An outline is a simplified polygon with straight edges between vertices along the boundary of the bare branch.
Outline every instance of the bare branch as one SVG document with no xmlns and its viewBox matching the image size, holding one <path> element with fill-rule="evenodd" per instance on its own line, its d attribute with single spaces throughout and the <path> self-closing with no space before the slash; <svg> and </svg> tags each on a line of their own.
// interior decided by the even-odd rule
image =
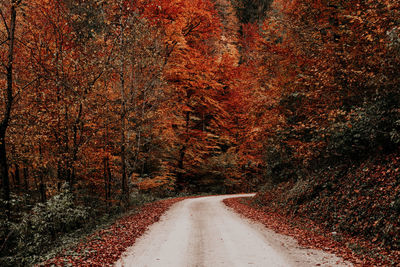
<svg viewBox="0 0 400 267">
<path fill-rule="evenodd" d="M 10 33 L 8 25 L 5 17 L 2 11 L 2 9 L 0 9 L 0 15 L 3 21 L 5 27 L 8 34 L 9 36 L 10 34 Z"/>
<path fill-rule="evenodd" d="M 3 41 L 0 41 L 0 46 L 4 44 L 9 40 L 7 39 Z"/>
</svg>

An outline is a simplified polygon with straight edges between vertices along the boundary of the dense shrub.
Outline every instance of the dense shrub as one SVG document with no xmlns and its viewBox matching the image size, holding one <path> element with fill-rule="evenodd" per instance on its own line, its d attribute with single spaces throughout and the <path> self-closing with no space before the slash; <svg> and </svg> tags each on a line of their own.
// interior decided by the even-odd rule
<svg viewBox="0 0 400 267">
<path fill-rule="evenodd" d="M 89 214 L 89 209 L 84 207 L 75 205 L 73 199 L 73 194 L 67 190 L 53 197 L 45 203 L 39 203 L 34 206 L 31 211 L 20 214 L 20 220 L 16 221 L 11 221 L 6 217 L 2 217 L 0 223 L 3 230 L 7 229 L 8 234 L 3 233 L 4 239 L 4 250 L 1 255 L 0 265 L 5 266 L 28 265 L 35 261 L 41 253 L 50 250 L 55 241 L 65 234 L 75 230 L 83 226 L 88 218 Z"/>
<path fill-rule="evenodd" d="M 266 145 L 264 152 L 264 156 L 265 166 L 264 175 L 266 183 L 270 183 L 274 184 L 291 180 L 297 180 L 299 170 L 296 170 L 294 166 L 294 162 L 290 148 L 286 147 L 282 142 L 278 147 L 273 145 Z"/>
<path fill-rule="evenodd" d="M 354 159 L 359 159 L 361 155 L 380 151 L 389 152 L 399 144 L 400 140 L 400 118 L 398 97 L 392 95 L 379 99 L 373 103 L 369 103 L 362 107 L 357 107 L 352 109 L 348 112 L 342 112 L 346 115 L 341 119 L 339 118 L 326 130 L 321 131 L 321 134 L 325 134 L 328 138 L 327 150 L 325 153 L 332 157 L 342 157 Z"/>
</svg>

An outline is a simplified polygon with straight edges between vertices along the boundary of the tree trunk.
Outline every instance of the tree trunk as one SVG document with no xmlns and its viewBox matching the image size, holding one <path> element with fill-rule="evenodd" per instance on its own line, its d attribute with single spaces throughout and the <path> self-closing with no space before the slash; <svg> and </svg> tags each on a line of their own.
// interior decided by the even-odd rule
<svg viewBox="0 0 400 267">
<path fill-rule="evenodd" d="M 104 167 L 103 174 L 104 180 L 104 184 L 105 200 L 106 204 L 108 204 L 108 185 L 109 187 L 108 183 L 107 170 L 107 159 L 105 156 L 103 160 Z"/>
<path fill-rule="evenodd" d="M 25 192 L 28 192 L 29 188 L 28 175 L 28 168 L 26 167 L 23 168 L 24 182 L 24 186 Z"/>
<path fill-rule="evenodd" d="M 107 159 L 107 168 L 108 184 L 108 199 L 111 200 L 111 188 L 112 176 L 110 167 L 109 162 Z"/>
<path fill-rule="evenodd" d="M 20 174 L 19 165 L 17 164 L 15 164 L 15 169 L 14 173 L 15 181 L 15 185 L 17 192 L 19 192 L 21 188 L 20 187 Z"/>
<path fill-rule="evenodd" d="M 5 105 L 4 116 L 0 124 L 0 171 L 3 187 L 3 199 L 7 202 L 6 207 L 6 211 L 8 215 L 10 211 L 10 206 L 8 202 L 10 199 L 10 183 L 8 169 L 6 143 L 6 134 L 10 119 L 11 115 L 11 111 L 13 102 L 13 73 L 14 51 L 15 36 L 16 20 L 17 15 L 16 8 L 20 1 L 12 0 L 11 3 L 10 22 L 8 26 L 4 21 L 8 34 L 8 61 L 6 67 L 6 71 L 7 83 L 5 95 Z"/>
<path fill-rule="evenodd" d="M 45 203 L 46 201 L 46 186 L 43 180 L 43 176 L 44 175 L 40 174 L 40 183 L 39 187 L 40 193 L 40 199 L 42 203 Z"/>
<path fill-rule="evenodd" d="M 184 160 L 186 152 L 189 142 L 189 136 L 190 116 L 190 112 L 186 112 L 186 119 L 185 138 L 184 143 L 181 148 L 179 152 L 178 168 L 180 169 L 178 174 L 177 175 L 177 181 L 178 189 L 181 190 L 185 188 L 183 188 L 184 180 L 183 173 L 185 172 L 183 171 L 184 165 Z"/>
<path fill-rule="evenodd" d="M 9 212 L 10 207 L 9 203 L 10 197 L 10 182 L 9 178 L 7 161 L 6 150 L 5 138 L 5 134 L 2 130 L 2 132 L 0 132 L 0 163 L 2 179 L 3 195 L 3 200 L 7 202 L 6 205 L 6 211 Z"/>
<path fill-rule="evenodd" d="M 129 191 L 127 178 L 126 163 L 126 135 L 125 130 L 126 126 L 125 123 L 127 110 L 126 109 L 126 101 L 125 84 L 124 51 L 124 27 L 122 22 L 122 14 L 120 18 L 121 29 L 120 42 L 120 54 L 121 58 L 120 67 L 120 80 L 121 102 L 121 148 L 120 146 L 121 152 L 121 175 L 122 197 L 123 205 L 127 205 L 129 196 Z M 122 13 L 122 1 L 120 4 L 121 11 L 121 15 Z"/>
<path fill-rule="evenodd" d="M 83 106 L 82 103 L 80 103 L 77 117 L 76 118 L 73 127 L 73 142 L 72 155 L 72 159 L 70 163 L 71 164 L 69 167 L 71 172 L 69 177 L 70 187 L 71 192 L 73 192 L 73 187 L 76 181 L 75 169 L 74 165 L 78 158 L 78 153 L 80 146 L 80 141 L 78 141 L 78 132 L 82 133 L 83 126 L 82 119 Z"/>
<path fill-rule="evenodd" d="M 109 165 L 109 161 L 108 157 L 104 157 L 103 164 L 104 162 L 104 187 L 105 197 L 105 201 L 108 207 L 111 199 L 111 171 Z"/>
<path fill-rule="evenodd" d="M 124 86 L 123 74 L 121 74 L 121 83 L 122 101 L 121 122 L 121 170 L 122 178 L 121 176 L 122 190 L 122 198 L 125 203 L 124 202 L 125 205 L 128 199 L 129 192 L 127 180 L 126 163 L 126 150 L 125 141 L 126 143 L 125 136 L 125 119 L 126 109 L 125 105 Z"/>
</svg>

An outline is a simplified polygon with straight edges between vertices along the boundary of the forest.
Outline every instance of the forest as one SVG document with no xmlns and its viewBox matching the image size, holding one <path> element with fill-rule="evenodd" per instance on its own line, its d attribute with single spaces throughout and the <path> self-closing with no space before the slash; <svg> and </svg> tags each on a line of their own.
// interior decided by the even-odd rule
<svg viewBox="0 0 400 267">
<path fill-rule="evenodd" d="M 133 205 L 153 199 L 205 193 L 213 194 L 259 192 L 253 201 L 262 206 L 270 206 L 288 213 L 308 217 L 330 229 L 371 240 L 378 247 L 399 252 L 400 245 L 400 1 L 394 0 L 85 0 L 1 0 L 0 5 L 0 176 L 1 180 L 0 263 L 30 264 L 44 260 L 39 257 L 66 235 L 127 211 Z"/>
</svg>

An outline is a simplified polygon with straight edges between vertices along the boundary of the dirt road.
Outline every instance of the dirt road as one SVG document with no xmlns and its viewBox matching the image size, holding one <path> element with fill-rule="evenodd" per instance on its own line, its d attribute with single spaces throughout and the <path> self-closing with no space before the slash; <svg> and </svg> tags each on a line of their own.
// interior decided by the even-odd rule
<svg viewBox="0 0 400 267">
<path fill-rule="evenodd" d="M 154 267 L 186 267 L 255 266 L 259 267 L 280 266 L 351 266 L 335 256 L 321 251 L 300 248 L 295 240 L 290 237 L 284 236 L 267 229 L 263 225 L 246 220 L 226 207 L 221 201 L 226 198 L 239 196 L 240 195 L 216 196 L 188 199 L 174 205 L 162 218 L 159 222 L 150 227 L 149 231 L 137 241 L 135 245 L 126 251 L 122 258 L 117 262 L 115 266 Z"/>
</svg>

